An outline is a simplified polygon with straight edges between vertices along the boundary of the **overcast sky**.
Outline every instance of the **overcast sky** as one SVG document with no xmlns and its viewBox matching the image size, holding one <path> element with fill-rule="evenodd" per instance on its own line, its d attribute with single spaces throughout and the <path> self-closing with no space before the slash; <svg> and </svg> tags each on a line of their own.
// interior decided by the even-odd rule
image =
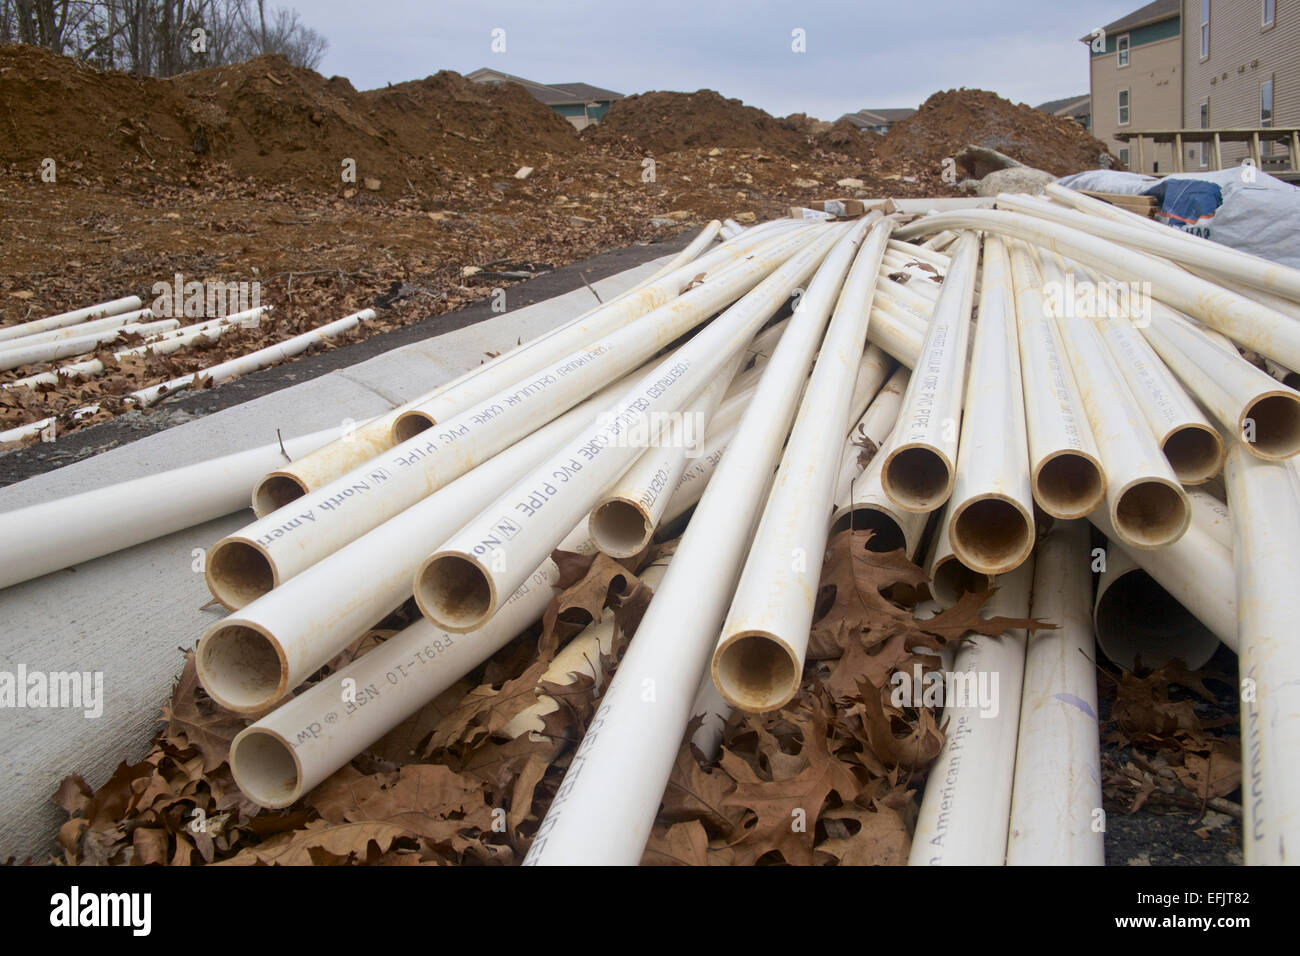
<svg viewBox="0 0 1300 956">
<path fill-rule="evenodd" d="M 934 91 L 959 87 L 990 89 L 1016 102 L 1037 103 L 1088 91 L 1087 51 L 1078 37 L 1143 5 L 1139 0 L 734 0 L 434 0 L 298 0 L 302 18 L 330 41 L 320 72 L 347 76 L 359 90 L 421 77 L 445 68 L 463 73 L 485 66 L 544 82 L 581 81 L 625 93 L 710 88 L 778 115 L 802 111 L 826 120 L 863 107 L 916 106 Z M 806 31 L 806 53 L 791 52 L 792 29 Z M 492 30 L 505 30 L 506 52 L 492 53 Z"/>
</svg>

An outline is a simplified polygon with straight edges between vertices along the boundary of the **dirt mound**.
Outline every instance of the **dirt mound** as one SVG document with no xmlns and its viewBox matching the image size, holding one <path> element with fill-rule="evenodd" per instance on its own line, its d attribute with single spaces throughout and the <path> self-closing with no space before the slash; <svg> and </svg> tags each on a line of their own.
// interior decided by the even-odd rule
<svg viewBox="0 0 1300 956">
<path fill-rule="evenodd" d="M 451 72 L 359 94 L 345 78 L 327 79 L 277 56 L 263 56 L 241 64 L 206 69 L 163 80 L 96 70 L 30 46 L 0 47 L 0 109 L 9 114 L 15 135 L 0 142 L 0 161 L 35 169 L 46 155 L 80 164 L 72 168 L 82 175 L 125 186 L 185 182 L 221 162 L 237 177 L 314 190 L 341 191 L 344 159 L 355 159 L 357 188 L 364 188 L 366 179 L 379 180 L 381 193 L 395 196 L 419 185 L 435 189 L 450 176 L 509 175 L 521 164 L 540 165 L 547 155 L 580 152 L 582 143 L 571 126 L 517 85 L 484 86 Z"/>
<path fill-rule="evenodd" d="M 820 148 L 832 152 L 840 153 L 861 161 L 868 161 L 876 155 L 882 137 L 878 133 L 860 130 L 848 121 L 842 119 L 812 133 L 813 142 Z"/>
<path fill-rule="evenodd" d="M 586 134 L 594 143 L 624 144 L 652 154 L 713 147 L 762 150 L 793 156 L 804 156 L 809 148 L 803 132 L 759 109 L 744 105 L 739 99 L 728 99 L 711 90 L 701 90 L 694 93 L 659 91 L 630 96 L 615 103 L 600 123 Z"/>
<path fill-rule="evenodd" d="M 1014 104 L 989 91 L 961 89 L 935 93 L 910 117 L 895 124 L 881 141 L 877 156 L 886 163 L 901 162 L 940 169 L 944 158 L 952 157 L 967 143 L 993 148 L 1031 166 L 1038 167 L 1059 176 L 1095 168 L 1107 147 L 1072 120 L 1048 114 L 1023 104 Z"/>
</svg>

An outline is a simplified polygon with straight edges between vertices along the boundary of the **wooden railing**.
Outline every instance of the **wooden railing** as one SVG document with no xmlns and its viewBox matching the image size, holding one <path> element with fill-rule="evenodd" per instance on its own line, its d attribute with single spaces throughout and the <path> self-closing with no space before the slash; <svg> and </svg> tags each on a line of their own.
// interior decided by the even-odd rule
<svg viewBox="0 0 1300 956">
<path fill-rule="evenodd" d="M 1224 142 L 1244 142 L 1249 144 L 1251 157 L 1257 167 L 1263 168 L 1262 142 L 1280 142 L 1287 147 L 1289 154 L 1289 172 L 1300 173 L 1300 127 L 1244 127 L 1232 128 L 1148 130 L 1138 131 L 1125 130 L 1114 134 L 1115 138 L 1125 142 L 1136 140 L 1138 170 L 1145 170 L 1143 142 L 1150 139 L 1154 144 L 1174 144 L 1174 172 L 1184 172 L 1184 143 L 1205 143 L 1213 145 L 1212 155 L 1213 169 L 1223 169 L 1222 146 Z"/>
</svg>

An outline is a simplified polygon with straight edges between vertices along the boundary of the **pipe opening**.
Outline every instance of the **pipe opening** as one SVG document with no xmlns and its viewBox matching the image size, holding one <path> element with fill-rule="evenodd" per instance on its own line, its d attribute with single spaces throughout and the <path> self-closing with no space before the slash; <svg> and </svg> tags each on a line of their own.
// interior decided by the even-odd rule
<svg viewBox="0 0 1300 956">
<path fill-rule="evenodd" d="M 941 605 L 947 607 L 955 605 L 964 594 L 987 591 L 993 584 L 992 576 L 969 568 L 954 555 L 934 566 L 932 570 L 932 597 Z M 943 533 L 940 528 L 937 533 Z"/>
<path fill-rule="evenodd" d="M 287 688 L 282 687 L 286 672 L 273 640 L 250 626 L 236 623 L 217 627 L 199 642 L 196 661 L 199 677 L 207 693 L 228 709 L 245 712 L 261 710 L 273 704 Z"/>
<path fill-rule="evenodd" d="M 1098 644 L 1109 659 L 1130 670 L 1138 667 L 1157 668 L 1175 658 L 1181 658 L 1190 669 L 1196 669 L 1206 664 L 1216 651 L 1220 642 L 1204 625 L 1143 570 L 1133 569 L 1115 578 L 1099 595 L 1094 617 Z"/>
<path fill-rule="evenodd" d="M 1190 518 L 1189 508 L 1184 492 L 1166 483 L 1148 480 L 1135 483 L 1121 492 L 1116 503 L 1112 520 L 1117 531 L 1124 540 L 1136 547 L 1151 549 L 1165 546 L 1177 540 L 1185 530 Z"/>
<path fill-rule="evenodd" d="M 873 508 L 857 508 L 841 516 L 832 526 L 831 534 L 851 529 L 858 531 L 870 530 L 873 534 L 867 545 L 867 550 L 879 553 L 885 553 L 907 548 L 907 544 L 905 536 L 897 521 L 886 512 Z"/>
<path fill-rule="evenodd" d="M 907 510 L 920 512 L 933 510 L 942 504 L 951 487 L 951 473 L 947 464 L 941 456 L 928 448 L 915 447 L 902 449 L 892 454 L 883 466 L 882 483 L 890 497 Z"/>
<path fill-rule="evenodd" d="M 951 528 L 950 541 L 954 551 L 962 563 L 984 574 L 1000 574 L 1012 570 L 1025 559 L 1033 545 L 1033 528 L 1028 517 L 1010 501 L 997 498 L 985 498 L 968 503 L 956 513 Z"/>
<path fill-rule="evenodd" d="M 1215 476 L 1222 467 L 1224 455 L 1223 444 L 1217 433 L 1213 430 L 1201 425 L 1180 428 L 1167 437 L 1162 447 L 1165 456 L 1180 482 L 1184 484 L 1200 484 Z"/>
<path fill-rule="evenodd" d="M 428 561 L 419 574 L 417 598 L 421 608 L 436 624 L 455 632 L 466 632 L 479 626 L 490 616 L 493 602 L 492 586 L 487 576 L 479 566 L 467 558 L 452 554 L 436 556 Z"/>
<path fill-rule="evenodd" d="M 642 511 L 632 503 L 623 499 L 612 499 L 601 504 L 593 511 L 589 523 L 592 537 L 600 550 L 611 557 L 620 558 L 632 557 L 641 551 L 649 542 L 655 530 Z"/>
<path fill-rule="evenodd" d="M 254 511 L 258 517 L 263 517 L 296 500 L 305 495 L 308 489 L 295 477 L 280 473 L 273 473 L 264 477 L 255 488 L 253 499 Z"/>
<path fill-rule="evenodd" d="M 410 411 L 399 416 L 392 426 L 392 437 L 397 444 L 407 440 L 432 427 L 434 423 L 432 419 L 421 412 Z"/>
<path fill-rule="evenodd" d="M 237 785 L 244 794 L 259 805 L 270 808 L 280 808 L 290 805 L 301 796 L 300 787 L 301 773 L 292 748 L 278 736 L 255 728 L 250 728 L 237 736 L 232 745 L 229 760 Z"/>
<path fill-rule="evenodd" d="M 742 634 L 724 647 L 716 663 L 715 671 L 719 688 L 727 698 L 740 708 L 752 712 L 770 710 L 783 705 L 797 690 L 799 678 L 795 663 L 783 645 L 775 640 L 762 634 Z"/>
<path fill-rule="evenodd" d="M 240 608 L 272 590 L 275 585 L 274 571 L 268 557 L 254 545 L 237 539 L 227 539 L 219 542 L 208 554 L 206 565 L 206 580 L 212 594 L 224 605 L 232 610 Z"/>
<path fill-rule="evenodd" d="M 1079 454 L 1064 452 L 1044 462 L 1040 467 L 1034 481 L 1035 496 L 1041 508 L 1054 517 L 1064 519 L 1083 517 L 1099 503 L 1105 492 L 1105 487 L 1100 469 L 1093 461 Z"/>
<path fill-rule="evenodd" d="M 1300 451 L 1300 398 L 1283 392 L 1263 396 L 1247 407 L 1243 414 L 1241 436 L 1249 435 L 1249 422 L 1254 422 L 1254 442 L 1247 444 L 1251 451 L 1262 457 L 1277 459 L 1290 457 Z"/>
</svg>

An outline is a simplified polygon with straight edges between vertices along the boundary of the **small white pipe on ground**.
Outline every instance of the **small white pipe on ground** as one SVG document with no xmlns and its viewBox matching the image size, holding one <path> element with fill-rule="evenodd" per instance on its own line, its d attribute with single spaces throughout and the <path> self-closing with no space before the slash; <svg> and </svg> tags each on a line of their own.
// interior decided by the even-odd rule
<svg viewBox="0 0 1300 956">
<path fill-rule="evenodd" d="M 24 348 L 88 337 L 95 333 L 148 323 L 154 319 L 154 313 L 149 309 L 141 309 L 102 318 L 71 327 L 25 336 L 20 339 L 0 342 L 0 355 L 15 348 Z"/>
<path fill-rule="evenodd" d="M 132 295 L 45 318 L 0 328 L 0 341 L 7 341 L 66 327 L 94 319 L 140 309 L 143 301 L 137 296 Z"/>
<path fill-rule="evenodd" d="M 82 355 L 114 342 L 127 333 L 144 335 L 177 328 L 180 324 L 177 320 L 168 319 L 154 322 L 126 325 L 119 328 L 105 329 L 85 335 L 29 346 L 23 346 L 20 339 L 13 348 L 0 351 L 0 371 L 6 371 L 26 365 L 36 364 L 76 355 Z"/>
</svg>

